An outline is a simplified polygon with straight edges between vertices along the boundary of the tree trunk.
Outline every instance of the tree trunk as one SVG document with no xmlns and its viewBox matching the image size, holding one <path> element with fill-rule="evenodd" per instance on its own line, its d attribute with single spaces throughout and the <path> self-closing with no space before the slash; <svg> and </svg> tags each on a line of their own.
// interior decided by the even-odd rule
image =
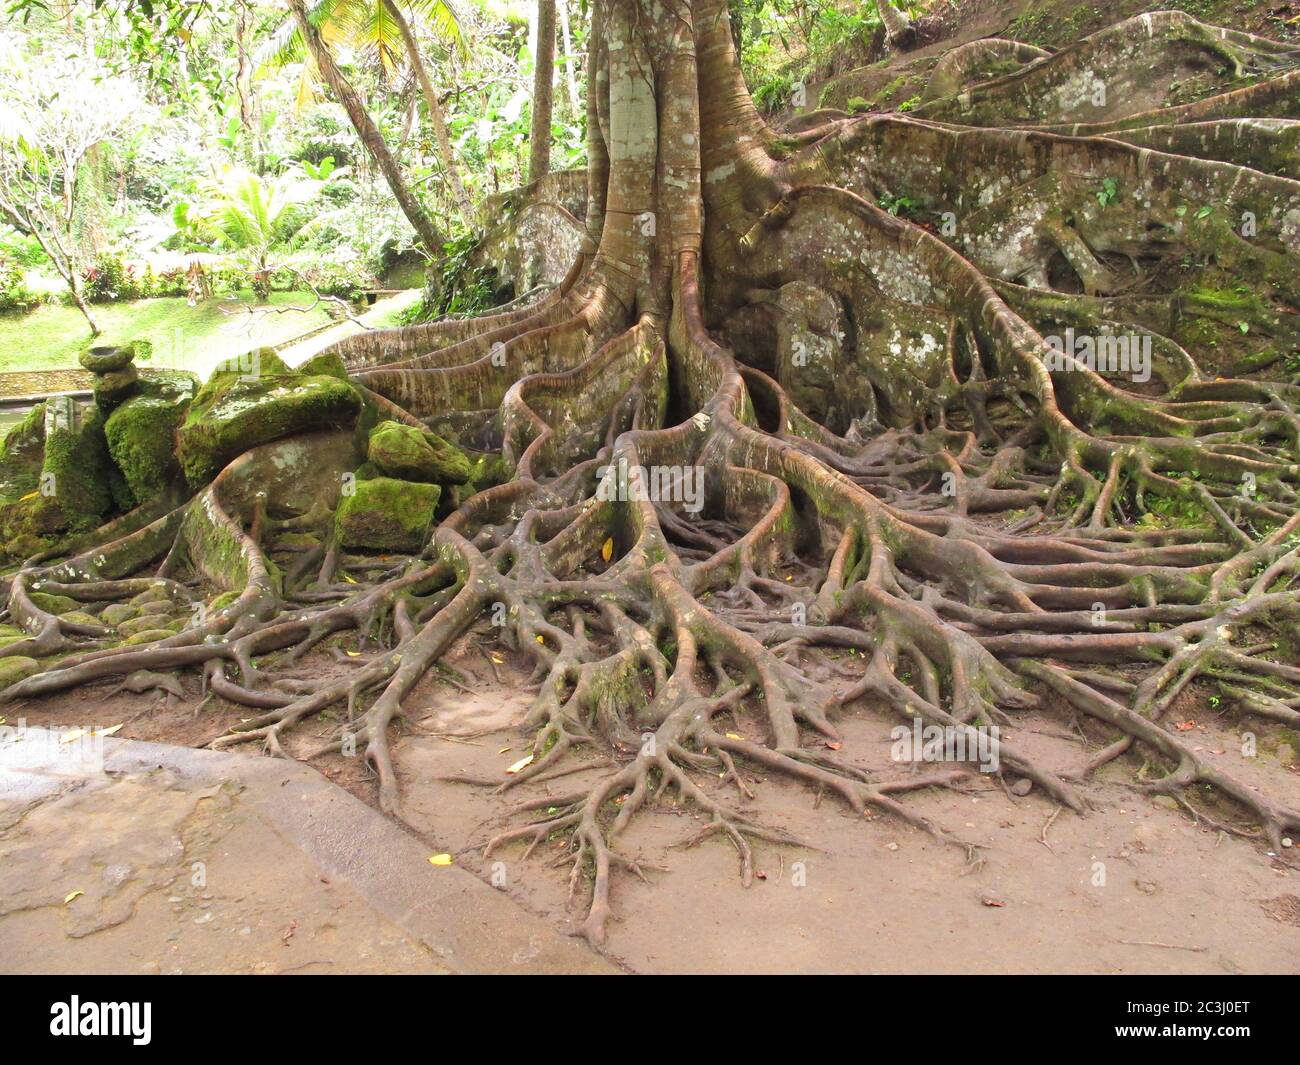
<svg viewBox="0 0 1300 1065">
<path fill-rule="evenodd" d="M 467 221 L 472 217 L 472 206 L 461 179 L 440 101 L 428 75 L 427 68 L 420 54 L 418 42 L 404 14 L 395 0 L 384 0 L 384 4 L 398 27 L 403 39 L 412 68 L 416 75 L 434 131 L 440 160 L 454 199 L 463 218 Z"/>
<path fill-rule="evenodd" d="M 561 32 L 560 37 L 565 80 L 571 112 L 576 120 L 579 116 L 580 99 L 576 74 L 574 68 L 574 58 L 568 6 L 568 0 L 555 0 Z"/>
<path fill-rule="evenodd" d="M 311 24 L 304 0 L 289 0 L 289 4 L 306 45 L 324 79 L 341 103 L 362 142 L 384 176 L 398 203 L 428 253 L 435 255 L 441 251 L 444 239 L 406 182 L 380 131 L 369 115 L 363 103 L 338 66 L 316 27 Z"/>
<path fill-rule="evenodd" d="M 886 43 L 892 47 L 898 45 L 905 46 L 911 39 L 914 33 L 911 20 L 888 0 L 876 0 L 876 6 L 885 27 Z"/>
<path fill-rule="evenodd" d="M 102 331 L 92 313 L 89 305 L 80 289 L 80 284 L 70 277 L 68 281 L 71 294 L 74 304 L 83 315 L 89 324 L 92 336 L 99 336 Z"/>
<path fill-rule="evenodd" d="M 551 126 L 552 119 L 555 33 L 555 0 L 538 0 L 537 36 L 530 141 L 530 157 L 528 181 L 535 181 L 549 173 L 550 167 Z"/>
</svg>

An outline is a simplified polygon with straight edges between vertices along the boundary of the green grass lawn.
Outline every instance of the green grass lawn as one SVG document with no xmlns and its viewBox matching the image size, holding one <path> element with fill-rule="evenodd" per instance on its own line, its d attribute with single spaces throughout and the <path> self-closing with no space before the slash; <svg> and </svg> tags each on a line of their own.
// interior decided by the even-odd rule
<svg viewBox="0 0 1300 1065">
<path fill-rule="evenodd" d="M 222 360 L 257 346 L 280 343 L 331 321 L 322 304 L 305 311 L 315 301 L 311 293 L 273 292 L 270 305 L 253 305 L 251 293 L 243 292 L 239 298 L 216 298 L 191 307 L 184 298 L 156 298 L 129 303 L 96 305 L 91 309 L 104 333 L 95 343 L 108 344 L 144 339 L 153 342 L 153 358 L 146 365 L 192 370 L 204 378 Z M 22 316 L 0 315 L 0 372 L 76 368 L 77 357 L 91 339 L 84 317 L 72 306 L 51 303 Z"/>
</svg>

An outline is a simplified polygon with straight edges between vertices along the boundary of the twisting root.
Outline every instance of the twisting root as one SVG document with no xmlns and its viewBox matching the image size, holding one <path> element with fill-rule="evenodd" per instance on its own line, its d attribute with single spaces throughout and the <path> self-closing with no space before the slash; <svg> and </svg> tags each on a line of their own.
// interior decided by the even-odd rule
<svg viewBox="0 0 1300 1065">
<path fill-rule="evenodd" d="M 840 754 L 839 719 L 866 712 L 937 727 L 977 744 L 992 729 L 1062 705 L 1106 737 L 1066 774 L 1003 742 L 997 773 L 1032 780 L 1057 808 L 1087 814 L 1089 775 L 1133 751 L 1164 772 L 1134 786 L 1176 796 L 1197 820 L 1243 834 L 1250 830 L 1185 800 L 1191 785 L 1212 787 L 1274 847 L 1300 826 L 1297 809 L 1202 759 L 1165 720 L 1189 685 L 1215 682 L 1232 707 L 1290 728 L 1300 724 L 1300 668 L 1290 662 L 1300 629 L 1300 385 L 1201 370 L 1186 338 L 1153 333 L 1153 324 L 1184 315 L 1203 332 L 1245 315 L 1279 346 L 1295 336 L 1295 252 L 1278 228 L 1300 212 L 1300 184 L 1221 159 L 1224 137 L 1159 136 L 1163 154 L 1122 142 L 1123 122 L 1068 138 L 1051 129 L 973 128 L 927 118 L 834 116 L 783 139 L 762 122 L 744 90 L 720 0 L 675 0 L 651 7 L 605 0 L 593 12 L 586 237 L 572 272 L 541 304 L 483 319 L 367 334 L 340 347 L 378 416 L 439 430 L 500 454 L 513 479 L 460 500 L 417 557 L 363 558 L 344 552 L 331 533 L 340 461 L 300 496 L 258 485 L 272 451 L 248 451 L 192 499 L 134 519 L 71 559 L 33 559 L 8 582 L 9 617 L 30 635 L 4 651 L 53 659 L 0 698 L 29 698 L 101 678 L 169 690 L 166 673 L 197 666 L 213 695 L 256 711 L 212 746 L 258 743 L 282 755 L 285 735 L 322 711 L 346 708 L 318 753 L 357 750 L 374 769 L 382 808 L 402 809 L 389 736 L 418 680 L 490 609 L 498 637 L 531 664 L 533 759 L 496 789 L 519 800 L 485 851 L 560 839 L 581 935 L 605 941 L 618 869 L 644 876 L 645 862 L 619 848 L 631 821 L 670 791 L 703 819 L 683 847 L 716 837 L 736 849 L 743 884 L 753 878 L 755 842 L 795 842 L 746 814 L 755 768 L 792 779 L 864 816 L 893 816 L 973 856 L 974 847 L 915 810 L 908 795 L 926 788 L 968 788 L 978 777 L 970 761 L 898 776 L 867 771 Z M 108 625 L 53 613 L 38 592 L 95 604 L 142 597 L 194 612 L 189 622 L 138 646 L 116 642 Z M 1128 380 L 1044 339 L 1076 326 L 1109 338 L 1126 329 L 1161 355 L 1149 380 Z M 1278 71 L 1295 57 L 1254 37 L 1205 34 L 1178 17 L 1151 24 L 1253 69 Z M 1088 49 L 1050 57 L 1001 41 L 994 55 L 1036 62 L 974 94 L 973 123 L 1021 84 L 1069 73 Z M 1166 280 L 1197 256 L 1209 270 L 1245 270 L 1262 296 L 1230 311 Z M 346 630 L 364 646 L 341 679 L 303 680 L 273 675 Z M 1186 217 L 1182 189 L 1275 226 L 1251 251 L 1229 227 Z M 873 205 L 905 191 L 934 216 L 975 203 L 948 240 Z M 578 767 L 597 773 L 595 783 L 555 798 L 531 790 Z M 1151 213 L 1143 218 L 1096 191 L 1100 172 Z M 1243 104 L 1229 92 L 1187 116 L 1210 122 Z M 940 72 L 961 84 L 980 69 L 974 52 Z M 951 117 L 960 100 L 937 92 L 926 113 Z M 233 592 L 214 610 L 200 610 L 209 588 Z M 1249 96 L 1281 108 L 1288 95 L 1272 89 Z"/>
</svg>

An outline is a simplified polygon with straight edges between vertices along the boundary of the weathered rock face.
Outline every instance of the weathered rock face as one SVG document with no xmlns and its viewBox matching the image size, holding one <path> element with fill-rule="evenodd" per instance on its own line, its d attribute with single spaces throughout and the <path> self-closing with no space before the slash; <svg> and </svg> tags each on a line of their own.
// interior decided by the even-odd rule
<svg viewBox="0 0 1300 1065">
<path fill-rule="evenodd" d="M 352 493 L 343 495 L 336 512 L 336 535 L 341 547 L 410 552 L 418 551 L 424 546 L 442 490 L 438 485 L 411 482 L 384 477 L 356 481 Z"/>
<path fill-rule="evenodd" d="M 6 437 L 0 459 L 0 538 L 3 542 L 3 554 L 12 559 L 26 557 L 45 548 L 51 537 L 95 527 L 114 504 L 114 494 L 124 483 L 108 457 L 102 414 L 93 406 L 78 405 L 71 397 L 58 396 L 39 404 Z"/>
<path fill-rule="evenodd" d="M 8 558 L 23 558 L 46 548 L 51 538 L 96 527 L 111 509 L 123 483 L 108 454 L 102 413 L 94 406 L 77 405 L 69 396 L 53 397 L 33 410 L 32 414 L 9 435 L 0 464 L 4 483 L 5 504 L 0 512 L 0 535 Z"/>
<path fill-rule="evenodd" d="M 198 393 L 179 432 L 180 461 L 188 482 L 195 487 L 213 478 L 227 462 L 253 446 L 296 433 L 352 425 L 362 406 L 357 390 L 335 377 L 322 375 L 304 376 L 288 368 L 270 349 L 263 349 L 241 360 L 240 364 L 217 370 Z"/>
<path fill-rule="evenodd" d="M 837 433 L 844 433 L 854 424 L 908 425 L 927 392 L 939 383 L 948 335 L 948 321 L 939 313 L 882 298 L 876 305 L 856 303 L 850 316 L 833 293 L 811 283 L 796 281 L 770 292 L 752 294 L 752 302 L 732 315 L 726 323 L 726 337 L 747 362 L 774 376 L 798 408 Z"/>
<path fill-rule="evenodd" d="M 371 433 L 369 438 L 368 459 L 380 474 L 409 481 L 439 484 L 464 484 L 471 478 L 471 467 L 468 459 L 461 451 L 435 434 L 392 421 L 381 423 Z"/>
<path fill-rule="evenodd" d="M 586 173 L 574 170 L 554 172 L 528 186 L 489 199 L 485 204 L 483 214 L 486 232 L 483 240 L 471 257 L 470 266 L 495 270 L 500 284 L 499 296 L 504 300 L 520 296 L 539 285 L 550 286 L 560 282 L 573 262 L 586 230 L 581 221 L 585 211 Z"/>
</svg>

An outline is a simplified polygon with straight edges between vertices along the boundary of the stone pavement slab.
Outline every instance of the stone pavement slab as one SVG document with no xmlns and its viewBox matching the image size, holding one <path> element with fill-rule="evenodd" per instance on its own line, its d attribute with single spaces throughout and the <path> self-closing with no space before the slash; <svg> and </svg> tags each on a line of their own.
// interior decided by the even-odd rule
<svg viewBox="0 0 1300 1065">
<path fill-rule="evenodd" d="M 0 727 L 0 972 L 104 972 L 613 973 L 615 966 L 467 871 L 427 860 L 437 850 L 299 762 L 109 738 L 63 737 L 44 730 Z"/>
</svg>

